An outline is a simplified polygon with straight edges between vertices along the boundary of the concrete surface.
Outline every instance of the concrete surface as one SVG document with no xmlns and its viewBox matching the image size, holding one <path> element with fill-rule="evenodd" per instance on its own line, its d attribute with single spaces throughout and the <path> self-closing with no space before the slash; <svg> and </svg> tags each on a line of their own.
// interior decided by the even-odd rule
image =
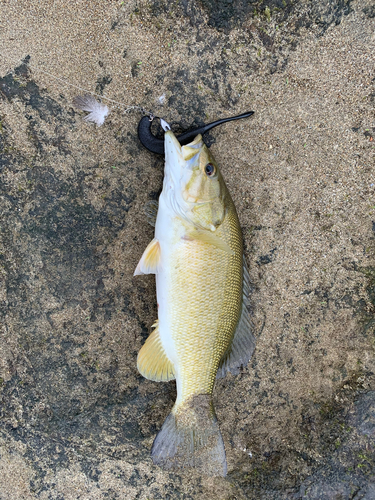
<svg viewBox="0 0 375 500">
<path fill-rule="evenodd" d="M 374 349 L 375 263 L 375 174 L 375 4 L 366 0 L 241 0 L 67 1 L 0 1 L 0 9 L 0 433 L 0 500 L 193 499 L 311 499 L 375 499 L 375 375 Z M 143 379 L 136 370 L 136 355 L 157 316 L 153 276 L 132 277 L 136 264 L 153 234 L 142 211 L 146 201 L 157 198 L 162 185 L 163 161 L 142 148 L 135 134 L 140 112 L 123 113 L 127 105 L 140 105 L 169 121 L 176 132 L 200 123 L 254 109 L 255 117 L 216 128 L 206 138 L 222 170 L 239 213 L 253 287 L 252 299 L 258 346 L 251 362 L 240 374 L 217 382 L 214 398 L 227 452 L 228 477 L 219 479 L 163 471 L 153 465 L 148 451 L 175 399 L 174 383 L 157 384 Z M 106 101 L 112 111 L 102 127 L 86 123 L 70 103 L 81 91 L 51 76 L 125 104 L 117 107 Z"/>
</svg>

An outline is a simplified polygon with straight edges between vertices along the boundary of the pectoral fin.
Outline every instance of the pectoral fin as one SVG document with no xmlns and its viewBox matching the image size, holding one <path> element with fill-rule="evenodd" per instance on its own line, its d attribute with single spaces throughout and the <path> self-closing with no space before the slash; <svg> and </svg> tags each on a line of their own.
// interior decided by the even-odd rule
<svg viewBox="0 0 375 500">
<path fill-rule="evenodd" d="M 141 349 L 138 354 L 137 363 L 137 367 L 140 373 L 146 378 L 155 381 L 167 381 L 175 379 L 173 365 L 167 357 L 161 342 L 159 332 L 158 321 L 152 326 L 156 326 L 155 330 L 150 335 Z"/>
<path fill-rule="evenodd" d="M 207 231 L 191 230 L 186 235 L 186 239 L 194 240 L 209 244 L 214 246 L 230 254 L 234 253 L 229 246 L 225 241 L 215 234 Z"/>
<path fill-rule="evenodd" d="M 160 244 L 158 240 L 154 238 L 147 247 L 142 256 L 138 264 L 134 273 L 134 276 L 138 275 L 147 274 L 156 274 L 160 268 L 161 264 L 161 257 Z"/>
<path fill-rule="evenodd" d="M 229 348 L 222 358 L 217 374 L 217 378 L 223 378 L 229 371 L 233 374 L 238 374 L 241 366 L 246 366 L 248 363 L 255 349 L 255 338 L 252 332 L 253 327 L 248 306 L 249 308 L 250 302 L 249 298 L 251 289 L 250 282 L 250 278 L 244 257 L 243 276 L 243 295 L 241 315 L 231 344 Z"/>
</svg>

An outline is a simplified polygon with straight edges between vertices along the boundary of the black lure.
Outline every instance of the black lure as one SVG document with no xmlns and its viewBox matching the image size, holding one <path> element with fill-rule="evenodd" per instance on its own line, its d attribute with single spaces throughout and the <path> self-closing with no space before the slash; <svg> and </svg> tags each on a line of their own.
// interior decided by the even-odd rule
<svg viewBox="0 0 375 500">
<path fill-rule="evenodd" d="M 144 116 L 140 121 L 138 127 L 138 136 L 141 143 L 145 147 L 151 152 L 163 155 L 165 154 L 164 149 L 164 140 L 156 138 L 151 131 L 151 124 L 152 122 L 148 116 Z M 202 135 L 218 125 L 234 120 L 250 117 L 255 112 L 251 111 L 237 116 L 226 118 L 207 124 L 186 132 L 176 137 L 181 145 L 185 145 L 192 141 L 198 134 Z"/>
</svg>

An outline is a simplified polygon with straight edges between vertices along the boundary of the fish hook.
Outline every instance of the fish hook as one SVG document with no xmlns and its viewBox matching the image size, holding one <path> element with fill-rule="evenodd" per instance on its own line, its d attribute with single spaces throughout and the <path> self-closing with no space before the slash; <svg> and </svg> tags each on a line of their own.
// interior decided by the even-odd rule
<svg viewBox="0 0 375 500">
<path fill-rule="evenodd" d="M 138 127 L 138 136 L 141 143 L 145 147 L 151 152 L 163 155 L 165 154 L 164 149 L 164 139 L 159 139 L 154 136 L 151 131 L 152 120 L 148 116 L 144 116 L 140 121 Z M 191 130 L 177 136 L 177 138 L 181 145 L 185 145 L 192 141 L 198 134 L 202 135 L 217 126 L 226 122 L 249 117 L 254 114 L 254 111 L 250 111 L 239 115 L 218 120 Z"/>
</svg>

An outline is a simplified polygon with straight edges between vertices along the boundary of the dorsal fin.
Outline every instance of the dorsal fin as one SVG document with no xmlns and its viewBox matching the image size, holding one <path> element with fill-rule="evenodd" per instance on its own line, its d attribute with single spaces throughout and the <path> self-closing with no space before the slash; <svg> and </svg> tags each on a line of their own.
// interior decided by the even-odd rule
<svg viewBox="0 0 375 500">
<path fill-rule="evenodd" d="M 146 378 L 155 381 L 167 381 L 175 379 L 173 365 L 168 358 L 165 352 L 160 339 L 158 321 L 156 321 L 153 326 L 157 327 L 150 335 L 141 349 L 138 354 L 137 363 L 138 371 Z"/>
<path fill-rule="evenodd" d="M 223 378 L 229 371 L 233 374 L 238 374 L 241 366 L 246 366 L 248 363 L 255 349 L 255 338 L 252 333 L 253 327 L 248 307 L 250 306 L 250 293 L 251 287 L 250 282 L 250 278 L 245 259 L 243 256 L 243 295 L 241 315 L 231 344 L 221 360 L 217 374 L 217 378 Z"/>
</svg>

